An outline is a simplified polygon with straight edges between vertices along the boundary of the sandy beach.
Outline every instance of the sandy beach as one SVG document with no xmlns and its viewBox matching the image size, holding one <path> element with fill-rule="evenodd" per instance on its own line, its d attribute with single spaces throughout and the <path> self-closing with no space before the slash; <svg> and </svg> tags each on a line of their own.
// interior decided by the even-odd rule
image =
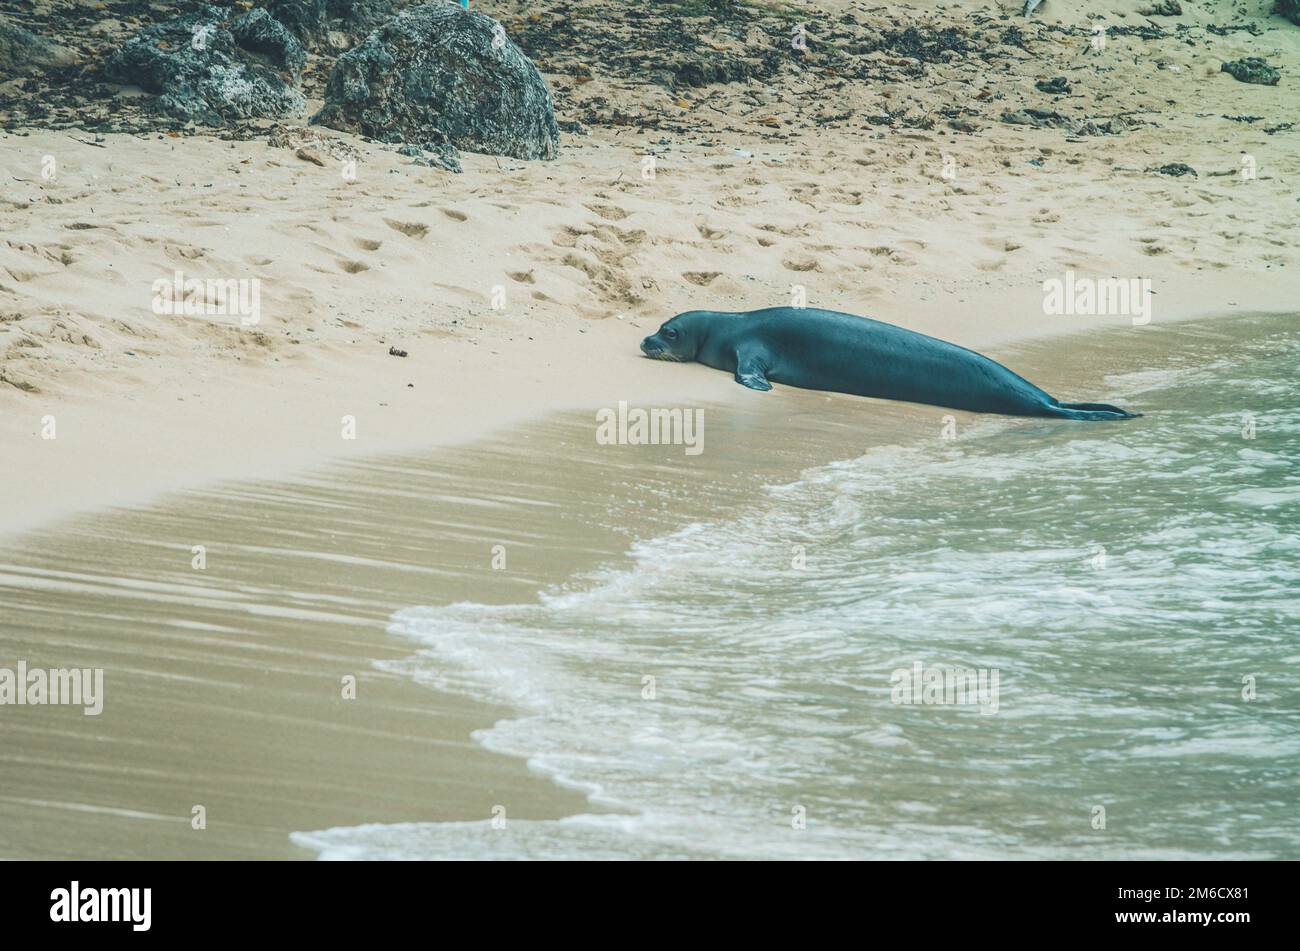
<svg viewBox="0 0 1300 951">
<path fill-rule="evenodd" d="M 598 446 L 591 412 L 555 413 L 465 445 L 338 462 L 286 480 L 243 480 L 172 494 L 162 503 L 78 515 L 0 547 L 0 649 L 36 668 L 75 663 L 106 670 L 104 713 L 87 718 L 78 707 L 16 707 L 6 711 L 0 815 L 8 858 L 311 858 L 318 848 L 337 858 L 350 852 L 306 833 L 340 827 L 418 830 L 433 822 L 490 844 L 497 814 L 519 829 L 530 821 L 622 811 L 557 783 L 545 765 L 487 750 L 473 737 L 516 712 L 508 691 L 492 702 L 441 689 L 447 667 L 422 660 L 412 641 L 392 631 L 393 613 L 416 604 L 530 604 L 542 593 L 582 589 L 593 572 L 626 565 L 636 544 L 763 504 L 765 486 L 785 484 L 810 468 L 880 448 L 937 445 L 946 417 L 935 408 L 886 403 L 865 419 L 854 398 L 787 390 L 780 415 L 752 402 L 705 403 L 705 452 L 688 456 L 681 446 Z M 1097 393 L 1108 376 L 1139 375 L 1252 339 L 1203 322 L 1069 338 L 1073 360 L 1062 364 L 1057 340 L 1025 344 L 1007 353 L 1033 371 Z M 956 426 L 963 433 L 988 425 L 975 414 L 958 413 Z M 666 562 L 659 580 L 671 584 L 688 569 Z M 193 807 L 203 806 L 206 827 L 192 828 Z M 628 691 L 639 690 L 641 673 L 627 670 Z M 343 698 L 348 676 L 356 678 L 354 698 Z M 203 546 L 202 568 L 195 568 L 194 545 Z"/>
<path fill-rule="evenodd" d="M 608 22 L 598 3 L 484 1 L 474 8 L 499 20 L 551 86 L 561 130 L 559 158 L 534 162 L 462 151 L 463 175 L 414 164 L 397 146 L 306 123 L 321 104 L 328 62 L 313 53 L 304 76 L 305 115 L 224 129 L 168 128 L 138 110 L 140 90 L 55 95 L 56 78 L 0 78 L 0 431 L 6 490 L 0 493 L 0 658 L 106 668 L 110 702 L 102 719 L 73 708 L 5 710 L 0 815 L 4 858 L 313 858 L 289 833 L 368 823 L 485 822 L 500 805 L 512 819 L 544 820 L 608 809 L 519 757 L 489 750 L 473 737 L 512 708 L 435 689 L 407 668 L 412 648 L 389 631 L 394 612 L 417 605 L 518 603 L 628 557 L 629 547 L 760 497 L 764 487 L 869 449 L 937 439 L 944 410 L 786 389 L 755 395 L 708 367 L 643 360 L 637 343 L 678 311 L 808 305 L 864 314 L 989 353 L 1065 398 L 1089 399 L 1119 375 L 1171 365 L 1189 340 L 1222 331 L 1230 352 L 1235 318 L 1296 314 L 1300 128 L 1292 128 L 1300 59 L 1300 27 L 1270 13 L 1271 2 L 1184 5 L 1180 18 L 1143 16 L 1144 2 L 1046 4 L 1028 21 L 1015 3 L 758 3 L 731 21 L 675 4 Z M 592 413 L 621 403 L 706 408 L 709 450 L 690 461 L 675 447 L 597 447 Z M 1067 274 L 1151 281 L 1151 316 L 1045 314 L 1044 283 Z M 91 4 L 44 0 L 23 21 L 34 29 L 68 19 L 60 38 L 84 64 L 159 14 L 145 7 L 74 29 Z M 159 313 L 157 287 L 176 278 L 256 286 L 256 313 Z M 1283 70 L 1277 86 L 1237 82 L 1220 64 L 1259 55 Z M 734 65 L 732 81 L 692 81 L 700 63 Z M 771 49 L 803 24 L 807 46 Z M 509 570 L 492 568 L 492 545 L 508 550 Z M 358 677 L 357 700 L 340 695 L 346 676 Z M 207 830 L 192 828 L 194 806 L 206 807 Z M 1069 93 L 1039 88 L 1065 76 Z M 1091 24 L 1109 28 L 1098 49 Z"/>
<path fill-rule="evenodd" d="M 1002 73 L 963 59 L 927 64 L 924 80 L 849 84 L 838 90 L 857 119 L 823 124 L 804 84 L 833 83 L 821 70 L 802 71 L 792 86 L 706 86 L 675 97 L 650 81 L 548 74 L 562 111 L 640 110 L 684 131 L 592 126 L 562 136 L 563 161 L 530 163 L 466 154 L 463 176 L 413 166 L 395 150 L 323 129 L 310 131 L 356 150 L 355 180 L 332 158 L 323 167 L 261 140 L 225 141 L 212 135 L 104 134 L 24 128 L 6 133 L 0 331 L 4 445 L 24 488 L 0 500 L 0 530 L 19 530 L 83 508 L 144 501 L 169 488 L 284 472 L 336 458 L 463 440 L 542 411 L 631 399 L 735 399 L 728 382 L 699 367 L 667 367 L 643 361 L 635 344 L 669 315 L 695 307 L 746 309 L 787 303 L 798 284 L 810 305 L 864 313 L 976 348 L 1130 322 L 1127 317 L 1044 315 L 1042 282 L 1063 272 L 1151 279 L 1156 321 L 1294 306 L 1297 134 L 1263 129 L 1286 118 L 1289 88 L 1242 84 L 1217 71 L 1220 59 L 1263 48 L 1284 62 L 1300 62 L 1300 38 L 1285 20 L 1264 18 L 1262 36 L 1205 31 L 1214 15 L 1190 14 L 1197 43 L 1112 36 L 1104 58 L 1088 56 L 1086 39 L 1047 32 L 1029 55 L 1012 46 Z M 1143 117 L 1121 136 L 1080 136 L 1000 122 L 996 117 L 1033 99 L 1035 78 L 1060 72 L 1074 77 L 1079 114 L 1097 110 Z M 260 321 L 153 313 L 153 283 L 181 271 L 186 277 L 259 280 Z M 979 130 L 873 126 L 862 120 L 876 109 L 929 116 L 951 101 L 980 112 Z M 937 13 L 905 3 L 897 15 L 927 24 L 968 26 L 973 4 Z M 1096 3 L 1044 15 L 1051 26 L 1081 22 Z M 1183 161 L 1201 172 L 1174 179 L 1145 169 Z M 509 25 L 522 8 L 485 2 L 481 8 Z M 760 123 L 750 99 L 780 118 L 778 131 Z M 356 440 L 340 439 L 342 415 L 357 416 Z M 1255 157 L 1257 177 L 1242 179 L 1241 154 Z M 55 417 L 58 439 L 40 439 L 44 417 Z M 656 158 L 654 179 L 641 177 L 647 155 Z M 1236 122 L 1223 116 L 1264 115 L 1260 122 Z"/>
</svg>

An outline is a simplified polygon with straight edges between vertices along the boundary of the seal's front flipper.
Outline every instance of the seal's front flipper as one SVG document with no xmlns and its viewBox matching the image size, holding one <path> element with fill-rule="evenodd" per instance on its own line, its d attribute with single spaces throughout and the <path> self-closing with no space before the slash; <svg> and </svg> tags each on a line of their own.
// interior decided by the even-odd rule
<svg viewBox="0 0 1300 951">
<path fill-rule="evenodd" d="M 753 390 L 764 391 L 772 390 L 772 386 L 766 376 L 766 363 L 756 354 L 737 356 L 737 368 L 735 374 L 735 381 Z"/>
</svg>

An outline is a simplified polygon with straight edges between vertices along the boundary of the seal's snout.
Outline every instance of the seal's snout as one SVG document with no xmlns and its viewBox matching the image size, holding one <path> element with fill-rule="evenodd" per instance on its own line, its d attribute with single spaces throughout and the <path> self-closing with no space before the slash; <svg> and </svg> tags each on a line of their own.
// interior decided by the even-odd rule
<svg viewBox="0 0 1300 951">
<path fill-rule="evenodd" d="M 653 335 L 647 337 L 641 342 L 640 349 L 646 356 L 653 357 L 658 357 L 662 356 L 664 348 L 660 342 Z"/>
</svg>

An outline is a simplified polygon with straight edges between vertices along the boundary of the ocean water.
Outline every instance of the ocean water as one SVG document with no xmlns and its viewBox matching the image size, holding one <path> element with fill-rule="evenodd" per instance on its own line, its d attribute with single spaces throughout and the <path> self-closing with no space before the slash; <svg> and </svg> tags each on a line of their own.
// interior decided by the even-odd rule
<svg viewBox="0 0 1300 951">
<path fill-rule="evenodd" d="M 767 487 L 749 503 L 633 544 L 627 558 L 515 604 L 458 603 L 412 607 L 393 616 L 389 635 L 411 645 L 408 660 L 388 665 L 440 690 L 508 703 L 518 713 L 474 735 L 487 748 L 526 758 L 534 770 L 589 794 L 591 812 L 557 821 L 516 821 L 505 801 L 481 822 L 354 826 L 294 835 L 326 858 L 1300 858 L 1300 334 L 1293 320 L 1276 322 L 1227 348 L 1208 341 L 1161 367 L 1109 377 L 1094 398 L 1120 401 L 1147 413 L 1131 423 L 1082 424 L 982 418 L 949 438 L 874 449 Z M 983 688 L 959 702 L 909 702 L 896 671 L 984 672 Z"/>
</svg>

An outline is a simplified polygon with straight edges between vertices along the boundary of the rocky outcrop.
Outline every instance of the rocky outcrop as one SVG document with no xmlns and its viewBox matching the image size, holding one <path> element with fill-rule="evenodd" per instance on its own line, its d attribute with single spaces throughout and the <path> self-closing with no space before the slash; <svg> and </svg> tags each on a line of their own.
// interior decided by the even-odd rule
<svg viewBox="0 0 1300 951">
<path fill-rule="evenodd" d="M 410 4 L 413 0 L 265 0 L 261 5 L 275 19 L 284 25 L 308 51 L 324 47 L 341 48 L 365 37 Z"/>
<path fill-rule="evenodd" d="M 306 53 L 301 43 L 280 21 L 272 17 L 264 8 L 254 8 L 231 25 L 231 34 L 236 44 L 243 50 L 261 55 L 271 66 L 288 73 L 296 79 L 300 77 L 306 61 Z"/>
<path fill-rule="evenodd" d="M 1300 25 L 1300 0 L 1277 0 L 1274 10 L 1277 14 L 1286 18 L 1295 24 Z"/>
<path fill-rule="evenodd" d="M 339 57 L 330 78 L 323 107 L 311 121 L 336 129 L 362 134 L 384 142 L 450 143 L 460 150 L 528 159 L 553 159 L 558 151 L 558 132 L 550 91 L 537 69 L 491 17 L 448 3 L 435 3 L 409 8 L 369 35 L 362 44 Z"/>
<path fill-rule="evenodd" d="M 343 32 L 364 36 L 383 25 L 402 9 L 410 4 L 413 0 L 326 0 L 328 15 Z"/>
<path fill-rule="evenodd" d="M 408 4 L 409 0 L 268 0 L 263 5 L 270 15 L 285 26 L 306 49 L 313 49 L 324 44 L 331 30 L 335 30 L 347 37 L 364 37 L 384 23 Z"/>
<path fill-rule="evenodd" d="M 253 10 L 226 26 L 229 10 L 206 5 L 186 15 L 148 27 L 110 56 L 104 71 L 109 81 L 135 85 L 158 96 L 158 107 L 175 118 L 207 125 L 224 125 L 228 120 L 296 115 L 305 109 L 305 98 L 292 84 L 306 59 L 300 44 L 284 27 L 260 9 Z"/>
<path fill-rule="evenodd" d="M 324 39 L 327 32 L 327 0 L 270 0 L 265 5 L 266 12 L 285 27 L 299 42 L 304 48 L 313 48 Z"/>
<path fill-rule="evenodd" d="M 5 19 L 0 18 L 0 81 L 15 76 L 25 75 L 40 69 L 70 65 L 76 59 L 66 48 L 45 39 Z"/>
</svg>

